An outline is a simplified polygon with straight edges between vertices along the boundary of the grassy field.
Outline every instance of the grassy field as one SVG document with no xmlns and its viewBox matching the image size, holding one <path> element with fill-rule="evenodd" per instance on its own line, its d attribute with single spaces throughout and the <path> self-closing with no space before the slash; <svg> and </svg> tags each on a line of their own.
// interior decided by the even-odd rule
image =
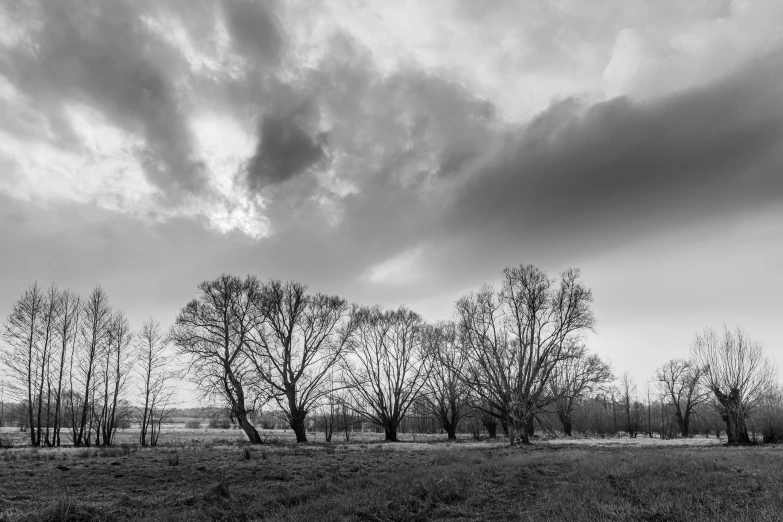
<svg viewBox="0 0 783 522">
<path fill-rule="evenodd" d="M 155 450 L 126 445 L 114 448 L 38 450 L 23 448 L 0 451 L 0 521 L 92 520 L 401 520 L 656 520 L 781 520 L 783 516 L 783 448 L 776 446 L 727 447 L 707 439 L 671 441 L 584 440 L 577 444 L 549 441 L 525 448 L 509 448 L 502 442 L 406 442 L 394 444 L 362 442 L 328 445 L 317 443 L 297 446 L 277 438 L 276 443 L 253 448 L 231 438 L 207 438 L 183 435 L 182 439 Z"/>
</svg>

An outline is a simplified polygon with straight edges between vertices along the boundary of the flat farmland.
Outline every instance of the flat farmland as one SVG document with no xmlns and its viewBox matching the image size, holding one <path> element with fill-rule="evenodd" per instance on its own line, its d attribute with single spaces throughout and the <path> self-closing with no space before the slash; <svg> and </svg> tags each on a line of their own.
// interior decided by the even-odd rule
<svg viewBox="0 0 783 522">
<path fill-rule="evenodd" d="M 582 439 L 579 443 L 548 441 L 525 447 L 508 448 L 504 442 L 371 442 L 294 444 L 278 438 L 273 444 L 250 446 L 237 440 L 190 437 L 187 441 L 183 439 L 157 448 L 141 448 L 127 444 L 113 448 L 11 449 L 0 451 L 0 521 L 92 520 L 407 520 L 780 520 L 783 509 L 783 448 L 776 446 L 726 447 L 714 439 L 646 442 L 642 439 Z"/>
</svg>

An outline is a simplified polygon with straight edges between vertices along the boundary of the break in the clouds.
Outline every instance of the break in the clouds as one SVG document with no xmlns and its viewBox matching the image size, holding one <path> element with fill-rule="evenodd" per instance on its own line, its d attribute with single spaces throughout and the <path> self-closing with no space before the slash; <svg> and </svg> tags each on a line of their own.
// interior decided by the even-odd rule
<svg viewBox="0 0 783 522">
<path fill-rule="evenodd" d="M 86 245 L 95 250 L 117 248 L 119 229 L 129 237 L 119 250 L 132 257 L 127 245 L 189 260 L 176 274 L 197 280 L 227 269 L 306 279 L 315 286 L 352 287 L 357 298 L 403 300 L 452 294 L 508 264 L 524 261 L 569 265 L 643 238 L 714 221 L 726 215 L 748 216 L 781 203 L 783 187 L 783 38 L 775 22 L 783 18 L 783 4 L 775 0 L 698 2 L 622 0 L 496 1 L 345 1 L 166 0 L 0 1 L 0 198 L 15 225 L 3 228 L 4 242 L 39 259 L 47 255 L 46 241 L 20 239 L 58 233 L 57 244 Z M 6 259 L 5 274 L 26 263 L 18 253 Z M 85 271 L 95 270 L 101 256 L 83 262 Z"/>
</svg>

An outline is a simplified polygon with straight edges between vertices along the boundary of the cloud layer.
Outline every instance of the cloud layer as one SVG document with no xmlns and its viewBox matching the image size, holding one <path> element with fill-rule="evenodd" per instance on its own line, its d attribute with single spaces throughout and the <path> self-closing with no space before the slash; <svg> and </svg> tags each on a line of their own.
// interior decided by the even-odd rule
<svg viewBox="0 0 783 522">
<path fill-rule="evenodd" d="M 3 2 L 0 11 L 0 104 L 6 116 L 0 122 L 0 190 L 7 199 L 37 208 L 96 207 L 104 220 L 137 220 L 145 228 L 192 226 L 223 248 L 226 240 L 248 259 L 291 268 L 293 274 L 318 274 L 328 264 L 330 277 L 396 295 L 425 294 L 499 269 L 497 259 L 515 259 L 526 251 L 547 261 L 563 254 L 579 258 L 653 233 L 780 203 L 783 124 L 783 41 L 771 21 L 783 10 L 776 1 L 695 3 L 605 0 L 588 8 L 583 2 L 358 2 L 264 2 L 248 0 L 41 1 Z"/>
</svg>

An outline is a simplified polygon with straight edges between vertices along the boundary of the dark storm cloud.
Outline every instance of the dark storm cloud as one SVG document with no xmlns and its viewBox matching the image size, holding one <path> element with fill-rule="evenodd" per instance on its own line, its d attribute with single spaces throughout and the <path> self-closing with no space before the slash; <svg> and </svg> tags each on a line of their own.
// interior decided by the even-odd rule
<svg viewBox="0 0 783 522">
<path fill-rule="evenodd" d="M 305 229 L 317 237 L 329 238 L 323 248 L 345 257 L 337 264 L 348 273 L 359 274 L 426 237 L 438 224 L 438 216 L 450 199 L 450 187 L 472 172 L 478 159 L 493 148 L 492 141 L 499 136 L 493 104 L 476 96 L 460 84 L 418 69 L 406 69 L 387 76 L 377 70 L 370 54 L 346 35 L 340 34 L 332 40 L 322 62 L 306 73 L 303 91 L 312 94 L 306 123 L 297 123 L 299 129 L 307 129 L 307 133 L 292 132 L 304 153 L 296 155 L 293 147 L 276 147 L 284 158 L 303 158 L 309 160 L 318 157 L 313 121 L 322 118 L 328 123 L 328 146 L 322 146 L 339 181 L 349 183 L 352 189 L 348 194 L 336 194 L 330 184 L 320 185 L 308 176 L 290 176 L 284 187 L 280 185 L 265 210 L 275 229 L 275 236 L 296 237 Z M 331 201 L 339 218 L 333 226 L 315 202 L 324 199 Z M 253 165 L 264 167 L 266 162 L 262 162 L 264 142 L 263 135 Z M 267 168 L 250 169 L 262 175 L 253 179 L 272 182 L 263 175 Z M 278 169 L 285 173 L 299 169 Z"/>
<path fill-rule="evenodd" d="M 229 32 L 235 45 L 240 52 L 249 56 L 256 62 L 273 62 L 277 60 L 283 48 L 284 41 L 273 13 L 269 10 L 269 4 L 250 0 L 225 0 L 223 4 Z"/>
<path fill-rule="evenodd" d="M 586 242 L 596 236 L 621 242 L 626 236 L 670 225 L 673 218 L 685 224 L 722 213 L 746 209 L 783 198 L 783 148 L 783 61 L 778 53 L 752 63 L 721 82 L 643 103 L 622 97 L 587 107 L 571 100 L 556 104 L 518 131 L 508 133 L 505 149 L 485 168 L 475 172 L 460 190 L 443 222 L 446 229 L 460 235 L 482 233 L 503 242 L 534 240 L 538 243 L 582 237 Z"/>
<path fill-rule="evenodd" d="M 297 122 L 295 117 L 287 116 L 279 117 L 265 116 L 259 128 L 259 140 L 256 152 L 249 162 L 247 170 L 247 177 L 250 187 L 256 190 L 271 184 L 281 183 L 303 172 L 324 157 L 324 152 L 320 144 L 313 140 L 308 133 L 303 130 Z M 326 137 L 320 136 L 320 140 Z"/>
</svg>

